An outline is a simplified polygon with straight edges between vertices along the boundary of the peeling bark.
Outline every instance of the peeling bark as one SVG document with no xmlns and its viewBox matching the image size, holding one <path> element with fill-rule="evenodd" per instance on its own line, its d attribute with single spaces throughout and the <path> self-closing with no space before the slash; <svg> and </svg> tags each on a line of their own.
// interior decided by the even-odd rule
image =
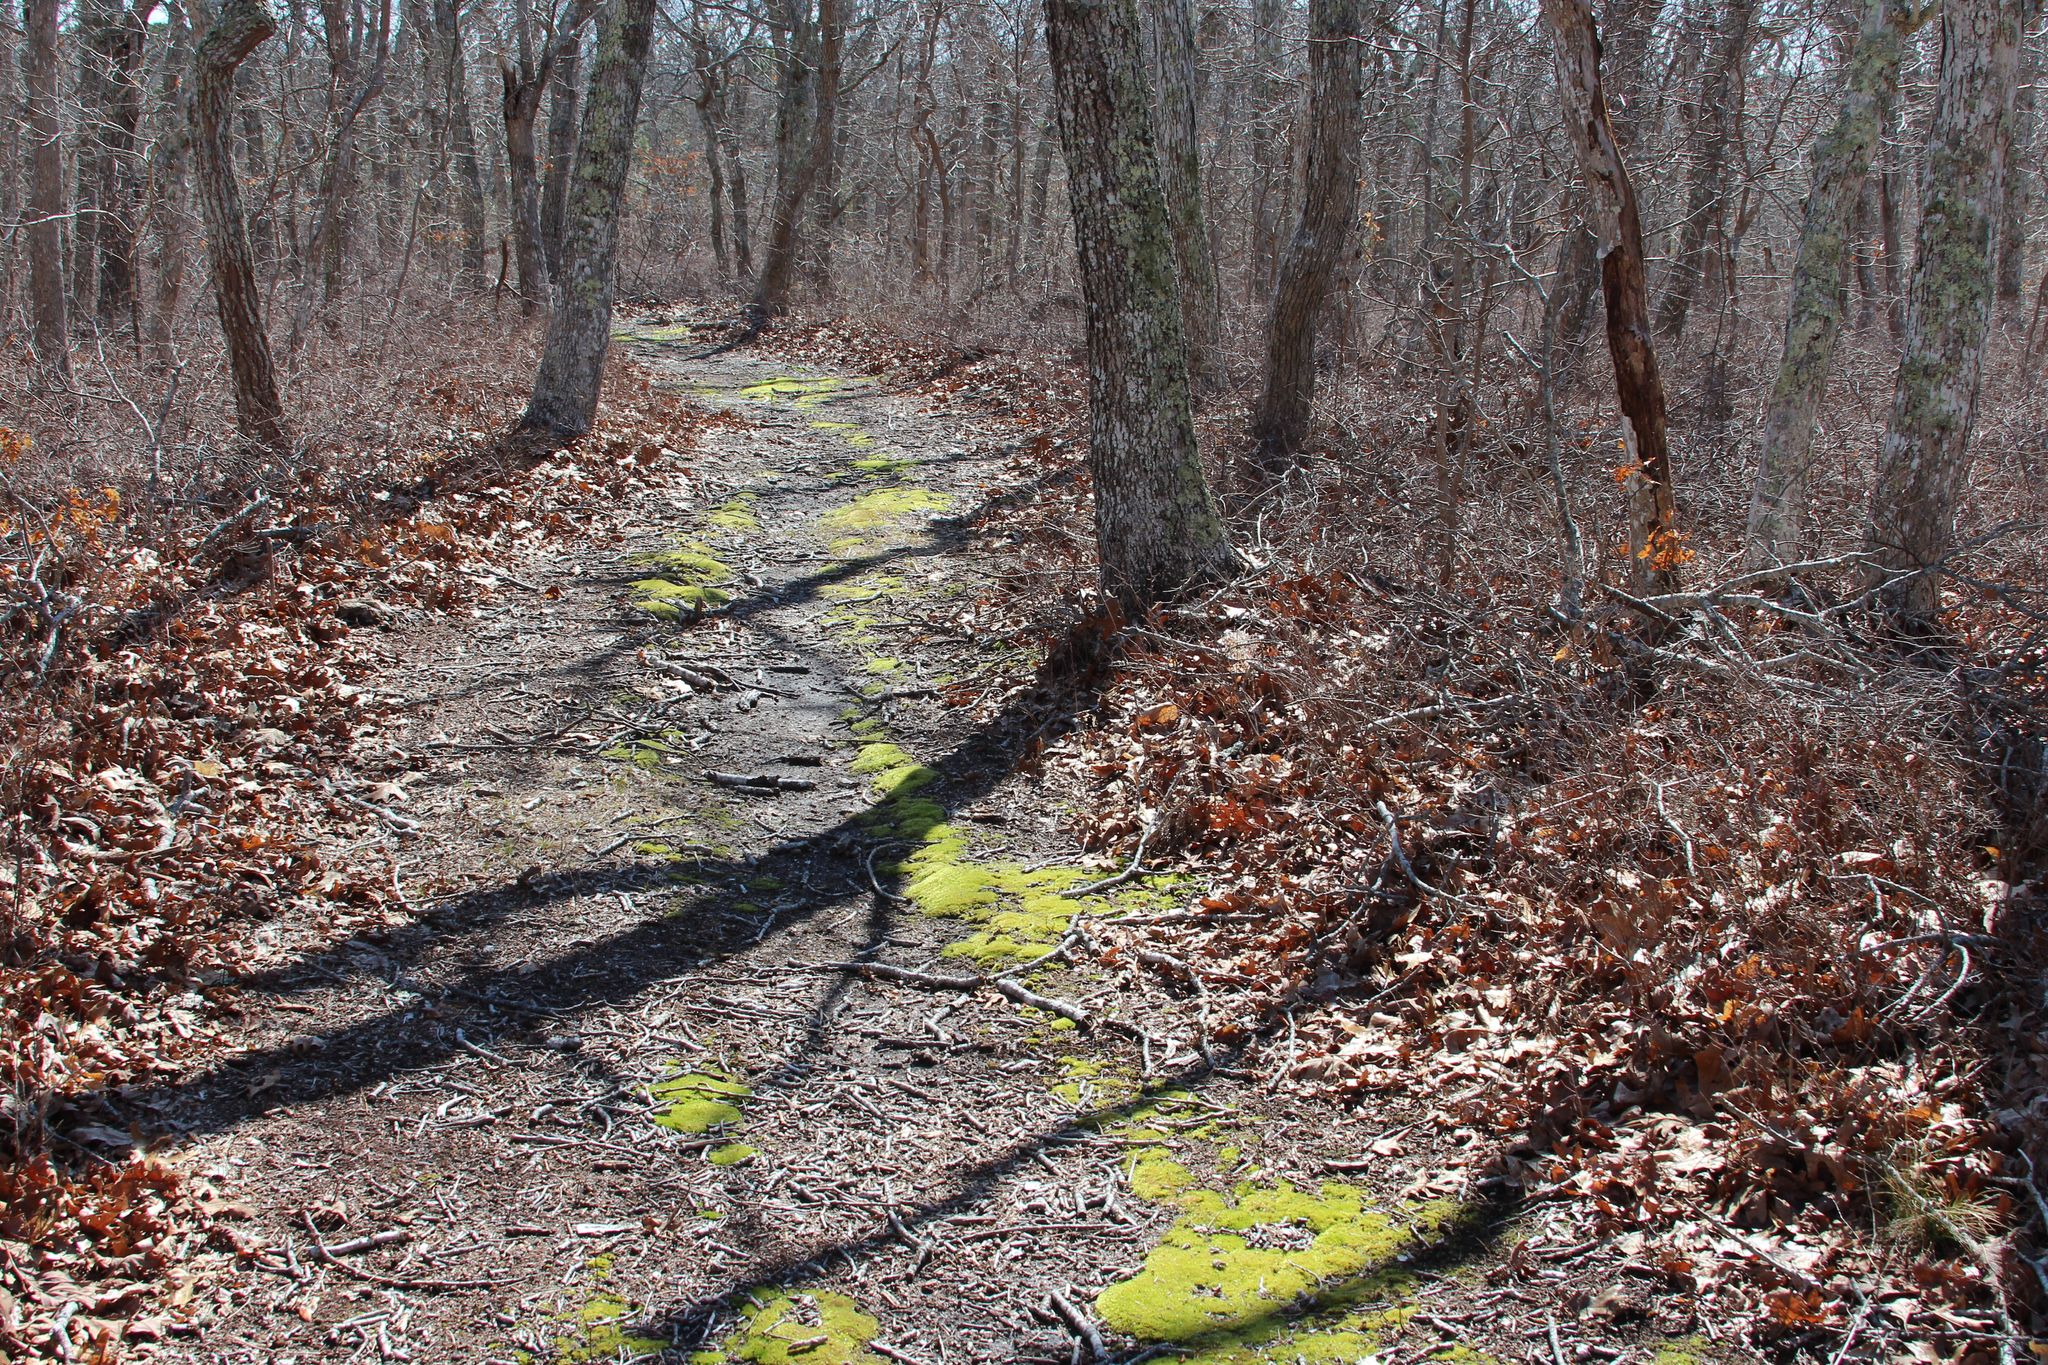
<svg viewBox="0 0 2048 1365">
<path fill-rule="evenodd" d="M 1594 225 L 1600 248 L 1607 337 L 1622 421 L 1626 458 L 1623 475 L 1629 498 L 1629 555 L 1631 587 L 1640 595 L 1674 591 L 1684 553 L 1677 534 L 1673 474 L 1667 437 L 1665 392 L 1650 331 L 1644 246 L 1636 195 L 1620 153 L 1601 84 L 1599 38 L 1587 0 L 1544 0 L 1543 10 L 1554 36 L 1560 94 L 1567 126 L 1594 209 Z"/>
</svg>

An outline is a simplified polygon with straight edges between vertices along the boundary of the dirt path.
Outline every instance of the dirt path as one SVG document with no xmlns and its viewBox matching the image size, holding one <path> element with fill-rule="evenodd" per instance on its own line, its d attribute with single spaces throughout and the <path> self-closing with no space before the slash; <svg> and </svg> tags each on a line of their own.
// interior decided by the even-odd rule
<svg viewBox="0 0 2048 1365">
<path fill-rule="evenodd" d="M 421 701 L 405 745 L 416 771 L 390 798 L 407 883 L 472 888 L 422 903 L 413 927 L 295 961 L 251 1013 L 245 1052 L 182 1090 L 157 1116 L 189 1131 L 188 1164 L 216 1184 L 243 1242 L 196 1283 L 206 1325 L 165 1345 L 168 1358 L 199 1361 L 889 1360 L 924 1363 L 1106 1357 L 1349 1360 L 1396 1348 L 1403 1360 L 1499 1342 L 1487 1308 L 1501 1293 L 1459 1267 L 1483 1252 L 1484 1219 L 1431 1186 L 1397 1114 L 1343 1123 L 1265 1092 L 1205 1033 L 1201 1000 L 1170 989 L 1172 974 L 1040 961 L 1064 945 L 1141 952 L 1145 917 L 1177 913 L 1200 888 L 1137 879 L 1081 900 L 1061 894 L 1105 872 L 1076 866 L 1061 810 L 1007 769 L 1008 720 L 968 726 L 937 691 L 976 670 L 1029 670 L 1010 644 L 937 628 L 985 573 L 961 529 L 1000 468 L 969 413 L 863 381 L 804 373 L 740 355 L 702 363 L 646 327 L 632 344 L 736 418 L 694 456 L 705 495 L 687 510 L 653 497 L 628 510 L 621 550 L 511 568 L 533 591 L 480 620 L 426 626 L 394 640 L 391 685 Z M 880 962 L 934 979 L 866 979 L 830 964 Z"/>
</svg>

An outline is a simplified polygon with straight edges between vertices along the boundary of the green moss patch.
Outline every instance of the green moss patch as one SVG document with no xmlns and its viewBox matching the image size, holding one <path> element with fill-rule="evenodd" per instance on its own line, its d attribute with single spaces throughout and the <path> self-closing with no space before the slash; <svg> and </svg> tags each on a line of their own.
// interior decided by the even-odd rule
<svg viewBox="0 0 2048 1365">
<path fill-rule="evenodd" d="M 912 467 L 914 461 L 904 457 L 877 454 L 856 459 L 850 462 L 850 468 L 863 476 L 871 478 L 890 478 L 900 475 Z"/>
<path fill-rule="evenodd" d="M 877 489 L 823 514 L 818 523 L 822 532 L 852 535 L 888 530 L 913 517 L 944 511 L 951 503 L 944 493 L 915 486 Z"/>
<path fill-rule="evenodd" d="M 676 1075 L 654 1083 L 649 1090 L 651 1100 L 663 1106 L 654 1113 L 654 1121 L 661 1126 L 684 1134 L 699 1135 L 737 1123 L 742 1116 L 740 1102 L 753 1093 L 749 1087 L 731 1077 L 702 1072 Z"/>
<path fill-rule="evenodd" d="M 861 449 L 871 448 L 875 443 L 875 438 L 861 430 L 858 423 L 845 421 L 825 420 L 814 420 L 809 425 L 814 429 L 835 433 L 849 445 Z"/>
<path fill-rule="evenodd" d="M 601 752 L 601 756 L 612 761 L 627 763 L 645 770 L 658 771 L 672 760 L 678 760 L 684 750 L 681 732 L 670 730 L 656 736 L 643 737 L 628 743 L 611 746 Z"/>
<path fill-rule="evenodd" d="M 759 1155 L 759 1149 L 744 1143 L 729 1143 L 707 1151 L 706 1158 L 711 1164 L 719 1166 L 736 1166 L 749 1162 Z"/>
<path fill-rule="evenodd" d="M 1392 1298 L 1408 1289 L 1410 1277 L 1393 1266 L 1396 1257 L 1417 1245 L 1416 1230 L 1371 1207 L 1362 1189 L 1330 1183 L 1312 1194 L 1284 1182 L 1269 1186 L 1240 1185 L 1231 1195 L 1196 1188 L 1171 1196 L 1185 1210 L 1135 1275 L 1102 1291 L 1095 1309 L 1112 1330 L 1147 1342 L 1185 1342 L 1255 1328 L 1307 1308 L 1332 1309 Z"/>
<path fill-rule="evenodd" d="M 671 1343 L 665 1338 L 653 1337 L 629 1330 L 643 1316 L 640 1306 L 614 1295 L 599 1294 L 568 1317 L 575 1331 L 556 1337 L 554 1360 L 564 1365 L 586 1365 L 654 1355 L 669 1348 Z"/>
<path fill-rule="evenodd" d="M 732 568 L 715 557 L 706 546 L 692 542 L 671 550 L 635 555 L 628 562 L 659 571 L 631 584 L 633 606 L 664 621 L 678 621 L 685 613 L 726 605 L 732 598 L 720 585 L 730 582 L 734 576 Z"/>
<path fill-rule="evenodd" d="M 753 508 L 753 497 L 749 494 L 741 494 L 723 504 L 706 515 L 705 520 L 710 525 L 724 530 L 739 531 L 759 531 L 761 524 Z"/>
<path fill-rule="evenodd" d="M 877 738 L 864 745 L 851 767 L 855 773 L 870 777 L 877 804 L 861 821 L 869 831 L 916 845 L 909 856 L 885 868 L 903 878 L 902 895 L 926 915 L 961 920 L 974 926 L 973 933 L 943 949 L 944 955 L 967 960 L 991 971 L 1044 956 L 1060 941 L 1078 908 L 1140 903 L 1126 898 L 1154 896 L 1141 888 L 1107 897 L 1079 900 L 1060 894 L 1092 879 L 1093 873 L 1072 867 L 1028 868 L 1016 862 L 973 858 L 966 836 L 948 822 L 944 807 L 920 793 L 938 776 L 898 745 Z"/>
<path fill-rule="evenodd" d="M 741 387 L 735 391 L 742 398 L 761 402 L 786 401 L 799 410 L 808 410 L 816 407 L 842 391 L 863 386 L 874 381 L 863 378 L 827 376 L 805 378 L 790 376 L 780 376 L 766 381 Z"/>
<path fill-rule="evenodd" d="M 883 1358 L 867 1348 L 879 1333 L 879 1324 L 847 1296 L 819 1291 L 798 1292 L 779 1289 L 757 1289 L 739 1297 L 743 1310 L 742 1323 L 719 1347 L 691 1355 L 692 1365 L 730 1365 L 734 1362 L 754 1362 L 765 1365 L 884 1365 Z"/>
</svg>

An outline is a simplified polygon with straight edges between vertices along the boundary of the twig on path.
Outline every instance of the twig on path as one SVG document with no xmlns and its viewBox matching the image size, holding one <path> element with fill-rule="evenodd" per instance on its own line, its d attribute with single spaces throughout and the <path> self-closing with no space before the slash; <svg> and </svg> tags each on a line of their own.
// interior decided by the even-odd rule
<svg viewBox="0 0 2048 1365">
<path fill-rule="evenodd" d="M 1083 1029 L 1090 1027 L 1090 1017 L 1082 1007 L 1066 1000 L 1045 996 L 1032 991 L 1009 977 L 1001 977 L 994 982 L 999 993 L 1016 1003 L 1039 1009 L 1067 1018 Z"/>
<path fill-rule="evenodd" d="M 991 979 L 976 975 L 948 975 L 925 972 L 879 963 L 843 961 L 817 964 L 817 970 L 846 972 L 869 978 L 932 989 L 975 993 L 991 983 L 1006 999 L 1069 1019 L 1084 1030 L 1090 1026 L 1091 1018 L 1084 1008 L 1072 1002 L 1034 992 L 1007 976 Z"/>
<path fill-rule="evenodd" d="M 322 1245 L 316 1240 L 316 1248 L 323 1257 L 336 1257 L 356 1254 L 379 1247 L 403 1244 L 411 1239 L 410 1230 L 396 1228 L 330 1245 Z"/>
<path fill-rule="evenodd" d="M 336 1248 L 329 1248 L 322 1242 L 309 1213 L 301 1210 L 301 1220 L 311 1242 L 310 1248 L 315 1259 L 351 1277 L 389 1288 L 408 1290 L 459 1290 L 489 1288 L 511 1282 L 517 1276 L 465 1280 L 421 1279 L 385 1275 L 351 1266 L 340 1257 L 353 1251 L 368 1250 L 369 1246 L 358 1247 L 355 1242 L 341 1244 Z M 374 1237 L 355 1240 L 372 1245 L 379 1244 L 377 1238 L 389 1235 L 379 1233 Z M 401 1235 L 401 1241 L 409 1237 L 410 1233 Z"/>
<path fill-rule="evenodd" d="M 879 1341 L 868 1342 L 868 1349 L 900 1363 L 898 1365 L 923 1365 L 923 1362 L 899 1349 Z"/>
<path fill-rule="evenodd" d="M 769 774 L 749 775 L 712 770 L 705 773 L 706 779 L 717 785 L 759 792 L 800 792 L 814 790 L 817 784 L 814 780 Z"/>
<path fill-rule="evenodd" d="M 923 972 L 882 963 L 847 962 L 819 963 L 819 970 L 843 971 L 866 977 L 933 989 L 972 992 L 980 990 L 986 984 L 986 979 L 978 975 L 947 975 Z"/>
<path fill-rule="evenodd" d="M 1085 1347 L 1088 1359 L 1101 1360 L 1107 1358 L 1107 1351 L 1099 1329 L 1087 1315 L 1060 1291 L 1054 1290 L 1047 1295 L 1050 1305 L 1059 1318 Z"/>
<path fill-rule="evenodd" d="M 1062 897 L 1076 899 L 1095 894 L 1130 881 L 1141 875 L 1141 868 L 1148 845 L 1157 827 L 1157 820 L 1145 826 L 1129 864 L 1120 872 L 1112 876 L 1065 890 L 1058 893 Z"/>
</svg>

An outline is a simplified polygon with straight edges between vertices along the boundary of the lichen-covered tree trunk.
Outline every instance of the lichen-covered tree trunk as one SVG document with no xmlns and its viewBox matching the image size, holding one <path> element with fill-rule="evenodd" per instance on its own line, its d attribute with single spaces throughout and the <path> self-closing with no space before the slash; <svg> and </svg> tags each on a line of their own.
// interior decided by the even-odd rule
<svg viewBox="0 0 2048 1365">
<path fill-rule="evenodd" d="M 587 434 L 594 422 L 609 341 L 620 211 L 631 160 L 653 24 L 655 0 L 609 0 L 602 12 L 589 86 L 585 97 L 576 162 L 565 202 L 562 259 L 555 300 L 529 405 L 520 423 L 520 429 L 566 437 Z"/>
<path fill-rule="evenodd" d="M 568 33 L 560 46 L 556 72 L 551 85 L 546 168 L 541 201 L 541 237 L 547 269 L 551 280 L 559 276 L 566 187 L 573 171 L 579 94 L 580 41 L 575 33 Z"/>
<path fill-rule="evenodd" d="M 1637 593 L 1666 593 L 1676 587 L 1683 554 L 1676 527 L 1674 481 L 1667 436 L 1665 393 L 1650 330 L 1644 244 L 1636 195 L 1620 153 L 1601 82 L 1599 38 L 1587 0 L 1543 0 L 1543 12 L 1553 32 L 1561 102 L 1566 124 L 1591 200 L 1600 252 L 1607 335 L 1627 456 L 1624 478 L 1630 501 L 1629 528 L 1630 582 Z"/>
<path fill-rule="evenodd" d="M 33 334 L 38 362 L 49 375 L 68 385 L 71 376 L 62 230 L 67 210 L 59 113 L 58 0 L 24 0 L 24 76 L 27 95 L 25 122 L 30 164 L 27 230 Z"/>
<path fill-rule="evenodd" d="M 1162 183 L 1172 227 L 1192 376 L 1198 387 L 1208 388 L 1220 380 L 1217 280 L 1206 219 L 1198 122 L 1199 87 L 1196 46 L 1189 0 L 1152 0 L 1157 61 L 1159 113 L 1157 126 Z"/>
<path fill-rule="evenodd" d="M 1743 65 L 1754 38 L 1754 0 L 1724 0 L 1717 30 L 1718 41 L 1702 73 L 1694 132 L 1694 159 L 1686 215 L 1657 320 L 1660 331 L 1673 339 L 1682 335 L 1691 307 L 1708 281 L 1711 264 L 1726 255 L 1729 152 L 1741 136 Z"/>
<path fill-rule="evenodd" d="M 1254 467 L 1265 479 L 1281 476 L 1303 449 L 1310 431 L 1315 381 L 1314 347 L 1317 328 L 1357 213 L 1363 86 L 1360 33 L 1364 14 L 1363 0 L 1311 0 L 1309 37 L 1310 93 L 1306 188 L 1301 215 L 1281 263 L 1269 317 L 1263 388 L 1250 422 Z"/>
<path fill-rule="evenodd" d="M 1888 426 L 1880 448 L 1865 544 L 1881 609 L 1908 633 L 1925 629 L 1938 608 L 1938 568 L 1951 543 L 1955 506 L 1967 469 L 1968 445 L 1991 318 L 1998 223 L 2003 206 L 2004 126 L 2013 98 L 2020 25 L 2018 0 L 1947 0 L 1942 10 L 1940 69 L 1922 176 L 1922 208 L 1907 296 L 1903 350 Z"/>
<path fill-rule="evenodd" d="M 1131 616 L 1192 586 L 1227 577 L 1238 562 L 1207 486 L 1197 449 L 1172 236 L 1159 176 L 1134 0 L 1045 0 L 1046 30 L 1086 309 L 1090 386 L 1090 467 L 1103 588 Z"/>
<path fill-rule="evenodd" d="M 156 283 L 146 325 L 152 357 L 160 367 L 171 368 L 177 361 L 172 342 L 176 317 L 182 295 L 186 260 L 185 225 L 189 216 L 181 199 L 187 193 L 193 136 L 190 91 L 185 77 L 192 70 L 194 34 L 184 6 L 171 6 L 168 49 L 160 77 L 159 102 L 169 115 L 162 120 L 147 183 L 152 187 L 145 214 L 157 228 Z"/>
<path fill-rule="evenodd" d="M 1851 238 L 1868 171 L 1895 93 L 1905 40 L 1902 0 L 1869 0 L 1866 20 L 1844 70 L 1842 104 L 1836 120 L 1815 145 L 1797 257 L 1793 266 L 1783 353 L 1765 417 L 1760 465 L 1747 520 L 1748 567 L 1759 570 L 1798 559 L 1808 505 L 1807 488 L 1815 417 L 1829 377 L 1834 349 L 1843 323 Z"/>
<path fill-rule="evenodd" d="M 215 299 L 228 354 L 239 430 L 246 439 L 276 451 L 289 445 L 272 356 L 263 321 L 253 258 L 228 131 L 234 101 L 236 72 L 246 58 L 276 31 L 276 21 L 263 0 L 224 0 L 196 50 L 193 112 L 196 178 L 208 243 Z"/>
</svg>

